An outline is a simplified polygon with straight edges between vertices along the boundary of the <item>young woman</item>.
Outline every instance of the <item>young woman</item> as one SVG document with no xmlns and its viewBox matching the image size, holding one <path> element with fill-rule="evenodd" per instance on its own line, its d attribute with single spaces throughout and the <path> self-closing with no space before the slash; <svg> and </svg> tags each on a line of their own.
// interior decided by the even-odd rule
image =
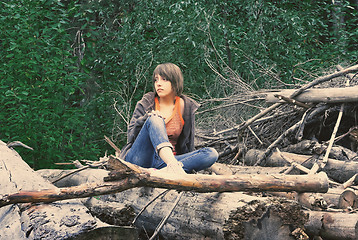
<svg viewBox="0 0 358 240">
<path fill-rule="evenodd" d="M 194 150 L 194 130 L 195 112 L 199 106 L 194 100 L 182 94 L 183 86 L 183 76 L 179 67 L 171 63 L 165 63 L 157 66 L 153 72 L 154 92 L 146 93 L 137 104 L 128 127 L 127 138 L 127 143 L 122 150 L 120 158 L 132 163 L 147 168 L 164 169 L 161 171 L 168 171 L 179 174 L 183 174 L 201 170 L 209 167 L 218 159 L 218 154 L 216 150 L 212 148 L 203 148 L 199 150 Z"/>
</svg>

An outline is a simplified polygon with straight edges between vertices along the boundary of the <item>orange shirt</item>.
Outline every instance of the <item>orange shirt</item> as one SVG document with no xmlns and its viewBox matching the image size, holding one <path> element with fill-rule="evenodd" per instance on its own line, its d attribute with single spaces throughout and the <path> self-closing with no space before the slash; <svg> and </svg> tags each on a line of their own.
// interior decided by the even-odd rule
<svg viewBox="0 0 358 240">
<path fill-rule="evenodd" d="M 176 96 L 174 109 L 172 114 L 169 118 L 165 119 L 165 123 L 168 136 L 170 142 L 173 146 L 174 148 L 173 150 L 174 154 L 176 153 L 175 148 L 178 139 L 182 131 L 184 124 L 184 120 L 181 113 L 180 108 L 180 97 Z M 158 99 L 156 96 L 155 101 L 155 110 L 161 111 L 160 110 L 160 108 Z"/>
</svg>

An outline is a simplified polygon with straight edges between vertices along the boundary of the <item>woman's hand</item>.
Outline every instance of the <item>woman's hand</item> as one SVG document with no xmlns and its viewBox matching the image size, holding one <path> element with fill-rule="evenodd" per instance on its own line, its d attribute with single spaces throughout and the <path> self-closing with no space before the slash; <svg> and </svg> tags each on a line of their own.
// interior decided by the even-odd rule
<svg viewBox="0 0 358 240">
<path fill-rule="evenodd" d="M 159 170 L 153 171 L 151 171 L 151 174 L 156 175 L 156 174 L 163 175 L 173 176 L 174 175 L 185 175 L 187 174 L 182 167 L 184 165 L 180 162 L 174 162 L 167 165 L 167 166 Z"/>
<path fill-rule="evenodd" d="M 163 117 L 159 111 L 157 110 L 152 110 L 152 112 L 148 113 L 148 116 L 158 116 L 162 118 L 163 118 Z"/>
<path fill-rule="evenodd" d="M 186 173 L 183 168 L 183 164 L 184 163 L 176 161 L 178 162 L 175 162 L 167 164 L 167 167 L 166 167 L 162 169 L 161 170 L 174 174 L 186 174 Z"/>
</svg>

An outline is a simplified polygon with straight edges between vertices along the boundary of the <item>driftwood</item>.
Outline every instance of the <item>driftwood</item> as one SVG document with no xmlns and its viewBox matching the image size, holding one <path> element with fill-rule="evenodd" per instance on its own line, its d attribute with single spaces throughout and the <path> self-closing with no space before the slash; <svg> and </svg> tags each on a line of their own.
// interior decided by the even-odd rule
<svg viewBox="0 0 358 240">
<path fill-rule="evenodd" d="M 358 102 L 358 86 L 351 86 L 353 87 L 337 88 L 320 88 L 308 89 L 301 93 L 301 94 L 294 98 L 297 101 L 307 103 L 318 103 L 322 102 L 329 103 Z M 296 90 L 292 89 L 284 89 L 286 90 L 274 91 L 266 94 L 266 101 L 270 103 L 284 102 L 284 100 L 281 100 L 274 95 L 289 96 Z"/>
<path fill-rule="evenodd" d="M 255 167 L 249 166 L 231 165 L 219 163 L 214 163 L 209 169 L 201 171 L 200 173 L 204 173 L 220 175 L 225 175 L 256 174 L 263 175 L 276 174 L 280 174 L 284 172 L 288 167 L 265 167 L 257 166 Z M 102 179 L 108 176 L 108 170 L 100 169 L 96 169 L 90 168 L 82 171 L 68 176 L 54 183 L 58 187 L 66 187 L 77 186 L 86 183 L 98 182 Z M 52 169 L 41 169 L 36 171 L 38 173 L 43 177 L 52 182 L 72 172 L 72 170 Z"/>
<path fill-rule="evenodd" d="M 358 207 L 358 199 L 354 190 L 342 188 L 329 188 L 327 193 L 309 193 L 287 192 L 268 192 L 268 194 L 275 196 L 284 197 L 287 199 L 296 201 L 307 208 L 314 209 L 318 208 L 320 209 L 330 207 L 341 209 L 345 209 L 349 207 L 354 208 Z M 263 167 L 241 166 L 216 163 L 211 167 L 215 168 L 215 172 L 223 175 L 248 174 L 278 174 L 284 172 L 288 167 Z M 100 215 L 99 211 L 104 212 L 110 212 L 107 215 L 115 212 L 128 211 L 128 213 L 122 214 L 112 215 L 111 218 L 107 218 L 105 222 L 117 225 L 126 225 L 125 222 L 122 218 L 131 214 L 126 206 L 122 203 L 114 203 L 116 204 L 99 202 L 94 198 L 90 198 L 85 205 L 93 211 Z M 90 182 L 99 182 L 104 177 L 108 175 L 108 171 L 101 169 L 87 169 L 67 177 L 55 183 L 56 187 L 66 187 L 75 186 Z M 40 175 L 50 181 L 70 172 L 72 170 L 47 169 L 37 170 Z"/>
<path fill-rule="evenodd" d="M 349 207 L 356 208 L 358 203 L 358 200 L 354 190 L 342 188 L 329 188 L 327 193 L 309 193 L 287 192 L 268 192 L 270 195 L 284 197 L 288 199 L 296 201 L 308 208 L 313 209 L 316 207 L 323 208 L 330 207 L 342 209 Z M 212 166 L 216 169 L 225 169 L 225 171 L 221 170 L 219 174 L 229 175 L 254 174 L 264 174 L 268 175 L 273 174 L 279 174 L 285 171 L 288 167 L 263 167 L 241 166 L 216 163 Z M 79 185 L 89 182 L 97 182 L 101 181 L 101 176 L 104 177 L 108 175 L 108 171 L 101 169 L 87 169 L 55 183 L 56 187 L 67 187 Z M 42 176 L 50 181 L 56 179 L 62 175 L 67 173 L 72 170 L 46 169 L 36 171 Z M 126 209 L 123 203 L 117 203 L 117 206 L 108 206 L 108 209 L 116 208 L 119 209 Z M 102 206 L 103 203 L 96 204 L 95 199 L 92 198 L 91 201 L 87 201 L 87 207 L 95 205 Z M 107 211 L 105 206 L 103 206 L 103 211 Z M 118 215 L 112 218 L 120 218 Z M 116 225 L 125 225 L 116 223 Z"/>
<path fill-rule="evenodd" d="M 267 239 L 294 239 L 290 234 L 292 230 L 298 227 L 302 227 L 308 217 L 302 211 L 299 205 L 295 202 L 282 199 L 252 196 L 238 192 L 232 193 L 184 193 L 176 208 L 161 231 L 162 235 L 167 239 L 245 239 Z M 175 191 L 171 191 L 163 197 L 153 202 L 142 214 L 135 223 L 138 229 L 143 229 L 150 234 L 153 232 L 157 225 L 166 214 L 177 198 L 179 193 Z M 160 194 L 163 190 L 150 188 L 140 188 L 136 189 L 132 189 L 110 196 L 103 196 L 103 199 L 110 202 L 120 202 L 133 207 L 137 213 L 146 205 L 149 200 Z"/>
</svg>

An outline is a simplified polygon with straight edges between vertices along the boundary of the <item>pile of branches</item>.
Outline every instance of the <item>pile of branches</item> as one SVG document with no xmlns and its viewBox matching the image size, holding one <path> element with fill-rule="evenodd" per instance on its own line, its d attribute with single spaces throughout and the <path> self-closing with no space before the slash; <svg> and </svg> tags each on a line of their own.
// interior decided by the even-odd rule
<svg viewBox="0 0 358 240">
<path fill-rule="evenodd" d="M 288 90 L 280 90 L 276 89 L 255 91 L 246 85 L 241 84 L 242 91 L 235 95 L 227 98 L 203 101 L 204 110 L 199 111 L 197 115 L 199 132 L 197 136 L 196 147 L 211 146 L 217 149 L 220 154 L 219 162 L 227 164 L 243 165 L 246 152 L 251 149 L 261 149 L 266 151 L 262 159 L 257 160 L 256 165 L 264 165 L 266 157 L 270 155 L 276 147 L 284 149 L 303 140 L 308 140 L 327 145 L 337 124 L 337 118 L 341 115 L 333 143 L 339 145 L 352 151 L 356 151 L 356 130 L 358 114 L 356 94 L 336 97 L 337 89 L 345 93 L 345 89 L 353 91 L 358 84 L 358 64 L 344 69 L 339 64 L 335 69 L 303 85 L 296 85 L 294 89 Z M 333 97 L 326 95 L 332 93 Z M 247 117 L 246 121 L 242 117 Z"/>
</svg>

